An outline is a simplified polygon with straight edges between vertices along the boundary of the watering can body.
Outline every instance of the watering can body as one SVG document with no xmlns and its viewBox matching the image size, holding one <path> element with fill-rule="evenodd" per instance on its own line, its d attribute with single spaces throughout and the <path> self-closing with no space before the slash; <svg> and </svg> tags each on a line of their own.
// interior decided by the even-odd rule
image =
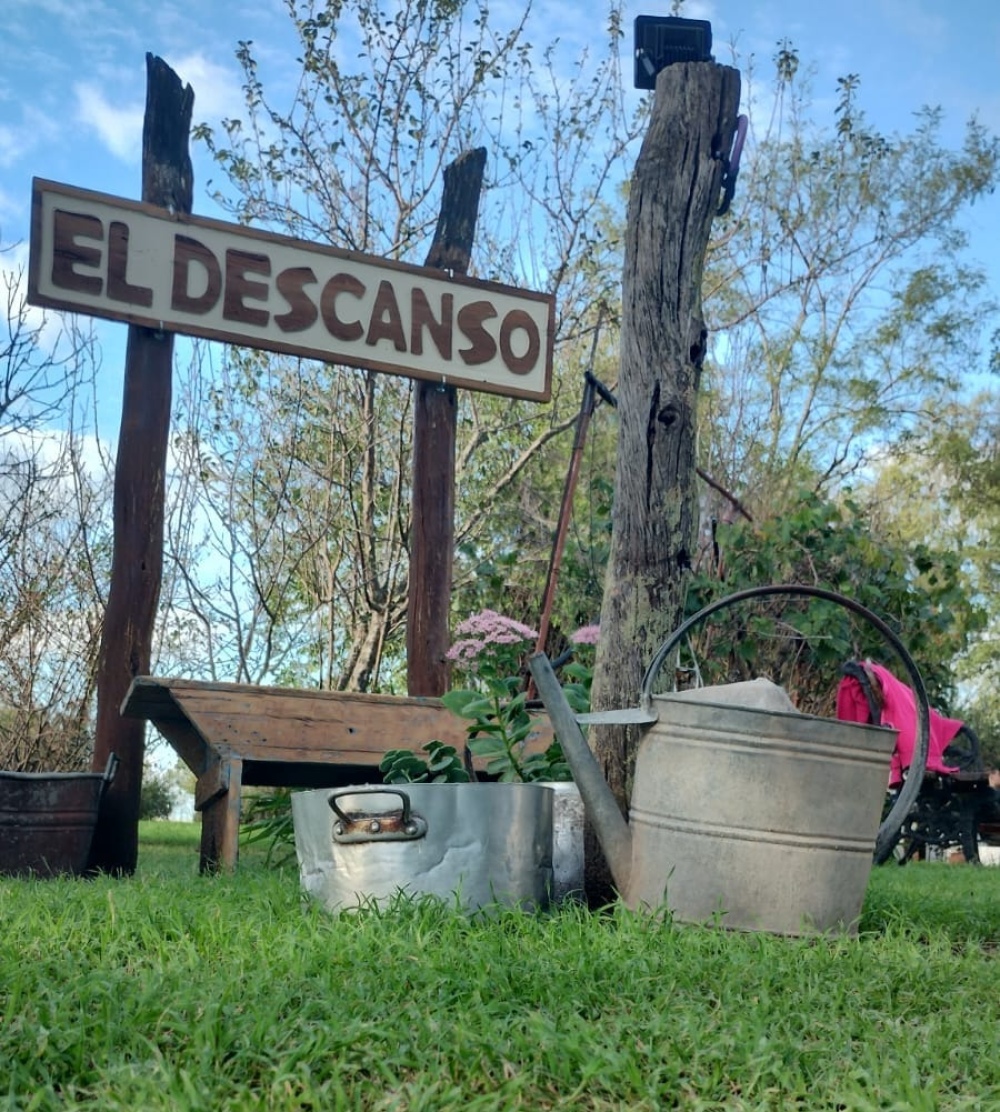
<svg viewBox="0 0 1000 1112">
<path fill-rule="evenodd" d="M 831 931 L 854 932 L 860 915 L 886 788 L 886 772 L 895 738 L 893 731 L 786 712 L 716 702 L 725 694 L 707 687 L 698 699 L 654 697 L 659 720 L 650 727 L 638 750 L 630 809 L 631 861 L 624 900 L 631 908 L 667 907 L 678 921 L 714 921 L 725 927 L 790 935 Z"/>
</svg>

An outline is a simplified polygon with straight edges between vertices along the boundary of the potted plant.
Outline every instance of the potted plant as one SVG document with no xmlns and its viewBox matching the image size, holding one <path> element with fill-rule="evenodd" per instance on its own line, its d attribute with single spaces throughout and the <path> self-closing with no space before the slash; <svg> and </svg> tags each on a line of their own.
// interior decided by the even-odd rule
<svg viewBox="0 0 1000 1112">
<path fill-rule="evenodd" d="M 537 779 L 543 768 L 549 772 L 552 762 L 532 762 L 536 778 L 528 782 L 523 747 L 531 728 L 522 698 L 496 706 L 501 722 L 492 722 L 484 709 L 482 719 L 506 756 L 504 769 L 494 766 L 499 783 L 484 783 L 473 773 L 470 755 L 467 766 L 454 747 L 433 739 L 419 753 L 397 748 L 386 753 L 379 765 L 387 784 L 298 793 L 291 797 L 296 850 L 303 887 L 333 913 L 369 902 L 390 902 L 399 891 L 444 898 L 472 911 L 501 902 L 534 908 L 560 897 L 554 850 L 555 793 Z M 480 722 L 478 709 L 469 733 L 475 733 Z"/>
</svg>

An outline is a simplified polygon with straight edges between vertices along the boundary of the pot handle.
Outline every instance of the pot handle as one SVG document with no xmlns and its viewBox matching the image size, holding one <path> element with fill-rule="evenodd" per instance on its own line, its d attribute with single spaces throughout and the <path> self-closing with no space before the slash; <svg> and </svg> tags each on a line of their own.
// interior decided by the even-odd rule
<svg viewBox="0 0 1000 1112">
<path fill-rule="evenodd" d="M 340 844 L 367 842 L 414 841 L 425 836 L 428 828 L 426 819 L 412 811 L 410 797 L 401 789 L 385 787 L 351 788 L 332 791 L 328 798 L 328 803 L 335 815 L 333 826 L 333 840 Z M 366 812 L 350 815 L 338 805 L 338 800 L 347 796 L 364 796 L 368 795 L 392 795 L 400 797 L 402 804 L 401 810 L 376 813 Z"/>
<path fill-rule="evenodd" d="M 102 800 L 115 777 L 121 761 L 113 751 L 108 756 L 104 772 L 101 775 L 101 781 L 100 793 Z"/>
<path fill-rule="evenodd" d="M 641 685 L 640 708 L 644 711 L 651 711 L 653 681 L 667 657 L 689 630 L 716 611 L 748 599 L 777 595 L 811 596 L 838 604 L 858 614 L 875 627 L 890 644 L 908 673 L 917 702 L 918 728 L 911 765 L 903 786 L 894 804 L 880 826 L 875 840 L 874 863 L 880 864 L 887 860 L 891 853 L 902 825 L 922 784 L 929 746 L 930 732 L 930 709 L 925 687 L 917 666 L 903 644 L 886 622 L 861 604 L 848 597 L 826 589 L 802 584 L 781 584 L 749 588 L 713 602 L 685 621 L 658 649 L 647 669 Z"/>
</svg>

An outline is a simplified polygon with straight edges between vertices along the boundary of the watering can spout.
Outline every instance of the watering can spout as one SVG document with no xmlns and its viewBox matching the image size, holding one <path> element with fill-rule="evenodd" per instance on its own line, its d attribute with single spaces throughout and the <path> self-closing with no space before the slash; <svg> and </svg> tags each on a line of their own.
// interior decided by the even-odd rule
<svg viewBox="0 0 1000 1112">
<path fill-rule="evenodd" d="M 543 653 L 535 653 L 529 663 L 538 693 L 547 711 L 585 805 L 587 815 L 594 826 L 617 888 L 622 895 L 628 891 L 632 864 L 632 838 L 628 824 L 622 815 L 617 803 L 567 701 L 547 656 Z"/>
</svg>

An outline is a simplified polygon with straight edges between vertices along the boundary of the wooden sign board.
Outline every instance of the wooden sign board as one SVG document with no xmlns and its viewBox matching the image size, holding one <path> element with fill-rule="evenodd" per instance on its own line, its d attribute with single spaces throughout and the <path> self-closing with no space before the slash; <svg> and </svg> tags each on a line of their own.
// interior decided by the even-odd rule
<svg viewBox="0 0 1000 1112">
<path fill-rule="evenodd" d="M 77 312 L 139 325 L 520 398 L 545 401 L 550 398 L 554 321 L 554 297 L 327 247 L 205 218 L 173 215 L 160 208 L 35 178 L 33 182 L 28 301 L 33 305 Z"/>
</svg>

